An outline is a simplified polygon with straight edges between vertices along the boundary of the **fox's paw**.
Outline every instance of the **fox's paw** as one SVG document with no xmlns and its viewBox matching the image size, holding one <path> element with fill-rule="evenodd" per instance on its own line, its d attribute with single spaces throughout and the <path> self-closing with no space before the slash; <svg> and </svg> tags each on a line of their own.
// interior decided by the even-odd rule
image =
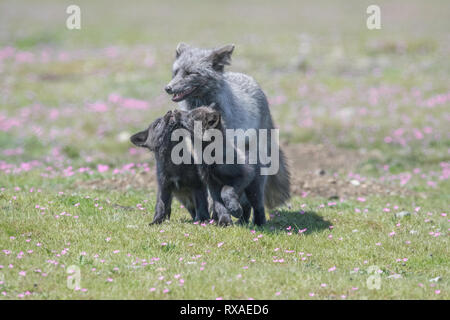
<svg viewBox="0 0 450 320">
<path fill-rule="evenodd" d="M 197 222 L 206 222 L 210 221 L 210 217 L 208 216 L 203 217 L 199 216 L 196 216 L 194 220 L 192 221 Z"/>
<path fill-rule="evenodd" d="M 154 218 L 154 219 L 150 224 L 149 222 L 149 226 L 155 225 L 157 224 L 161 224 L 164 220 L 164 218 Z"/>
<path fill-rule="evenodd" d="M 219 226 L 231 226 L 233 223 L 230 215 L 228 214 L 224 214 L 220 216 L 218 222 Z"/>
<path fill-rule="evenodd" d="M 226 208 L 233 217 L 239 218 L 243 215 L 243 210 L 239 201 L 239 197 L 235 192 L 234 188 L 233 188 L 229 186 L 224 186 L 221 191 L 221 196 Z"/>
<path fill-rule="evenodd" d="M 240 218 L 242 216 L 243 212 L 243 210 L 239 203 L 235 202 L 230 202 L 232 203 L 227 203 L 226 206 L 227 209 L 232 216 L 236 218 Z"/>
</svg>

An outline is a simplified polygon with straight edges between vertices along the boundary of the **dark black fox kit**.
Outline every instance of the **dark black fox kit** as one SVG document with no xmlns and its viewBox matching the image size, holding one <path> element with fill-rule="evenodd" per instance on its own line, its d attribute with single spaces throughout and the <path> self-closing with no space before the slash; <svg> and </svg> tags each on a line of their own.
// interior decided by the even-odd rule
<svg viewBox="0 0 450 320">
<path fill-rule="evenodd" d="M 264 209 L 264 183 L 260 180 L 265 177 L 260 174 L 260 164 L 238 164 L 235 157 L 233 164 L 220 163 L 207 164 L 203 162 L 197 165 L 202 179 L 208 187 L 213 201 L 213 205 L 214 215 L 217 215 L 219 224 L 230 224 L 231 220 L 230 213 L 236 216 L 241 215 L 240 222 L 248 222 L 250 211 L 248 203 L 253 207 L 254 215 L 254 223 L 257 225 L 263 225 L 266 221 Z M 221 132 L 223 137 L 225 137 L 225 129 L 221 121 L 221 116 L 220 112 L 208 107 L 200 107 L 187 112 L 180 111 L 182 124 L 187 129 L 193 134 L 194 121 L 201 121 L 203 130 L 212 129 L 217 129 Z M 223 143 L 223 154 L 226 154 L 226 143 Z M 202 145 L 203 149 L 209 144 L 205 141 Z M 248 154 L 248 149 L 244 151 Z"/>
<path fill-rule="evenodd" d="M 158 186 L 157 200 L 154 218 L 152 224 L 161 223 L 165 218 L 170 219 L 172 197 L 175 196 L 185 207 L 195 221 L 203 221 L 209 219 L 207 196 L 207 191 L 205 186 L 199 176 L 195 165 L 191 164 L 174 164 L 171 158 L 172 147 L 178 143 L 177 141 L 171 141 L 171 135 L 173 131 L 179 127 L 179 121 L 176 120 L 173 112 L 169 111 L 165 116 L 156 120 L 150 125 L 148 129 L 135 134 L 131 138 L 131 142 L 137 146 L 141 147 L 145 147 L 154 152 L 156 160 L 156 166 Z"/>
</svg>

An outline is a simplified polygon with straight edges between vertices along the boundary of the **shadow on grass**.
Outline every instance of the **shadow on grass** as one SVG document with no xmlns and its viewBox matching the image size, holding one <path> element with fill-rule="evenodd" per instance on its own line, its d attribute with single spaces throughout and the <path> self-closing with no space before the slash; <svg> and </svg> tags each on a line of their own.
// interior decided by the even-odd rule
<svg viewBox="0 0 450 320">
<path fill-rule="evenodd" d="M 325 220 L 314 211 L 303 211 L 300 213 L 299 211 L 277 210 L 275 213 L 270 215 L 270 218 L 264 226 L 258 227 L 252 223 L 252 216 L 248 225 L 240 225 L 235 218 L 234 220 L 234 225 L 265 233 L 290 232 L 294 234 L 301 232 L 301 233 L 306 235 L 328 229 L 332 224 L 328 221 Z M 192 219 L 187 217 L 181 219 L 181 223 L 193 223 Z M 210 224 L 209 222 L 205 222 L 203 223 Z M 214 222 L 216 226 L 218 225 Z"/>
<path fill-rule="evenodd" d="M 314 211 L 303 211 L 300 213 L 299 211 L 277 210 L 275 213 L 270 215 L 271 217 L 264 226 L 258 228 L 259 231 L 271 233 L 283 231 L 295 234 L 299 233 L 299 231 L 305 235 L 321 231 L 330 227 L 331 223 L 325 220 Z"/>
</svg>

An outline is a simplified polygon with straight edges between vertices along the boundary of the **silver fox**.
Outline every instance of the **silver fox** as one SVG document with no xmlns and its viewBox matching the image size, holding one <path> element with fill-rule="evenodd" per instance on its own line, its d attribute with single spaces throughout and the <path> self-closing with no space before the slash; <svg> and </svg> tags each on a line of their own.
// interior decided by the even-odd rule
<svg viewBox="0 0 450 320">
<path fill-rule="evenodd" d="M 270 113 L 266 96 L 254 79 L 244 74 L 224 71 L 224 67 L 230 64 L 234 45 L 228 45 L 214 49 L 204 49 L 192 47 L 184 43 L 180 43 L 176 49 L 176 57 L 173 67 L 172 79 L 165 88 L 168 94 L 173 95 L 172 100 L 179 103 L 181 109 L 187 111 L 203 106 L 215 103 L 215 109 L 220 112 L 224 127 L 231 129 L 268 129 L 268 132 L 275 127 Z M 279 171 L 276 175 L 261 176 L 261 183 L 264 188 L 264 203 L 270 210 L 285 203 L 290 197 L 290 174 L 286 159 L 283 153 L 279 148 Z M 269 134 L 267 149 L 270 154 L 271 149 Z"/>
</svg>

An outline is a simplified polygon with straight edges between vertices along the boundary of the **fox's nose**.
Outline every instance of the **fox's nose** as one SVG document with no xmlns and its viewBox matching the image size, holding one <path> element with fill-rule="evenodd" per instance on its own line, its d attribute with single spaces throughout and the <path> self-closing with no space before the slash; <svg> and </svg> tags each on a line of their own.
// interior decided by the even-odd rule
<svg viewBox="0 0 450 320">
<path fill-rule="evenodd" d="M 172 94 L 173 93 L 172 88 L 170 85 L 168 85 L 165 87 L 165 91 L 169 94 Z"/>
</svg>

